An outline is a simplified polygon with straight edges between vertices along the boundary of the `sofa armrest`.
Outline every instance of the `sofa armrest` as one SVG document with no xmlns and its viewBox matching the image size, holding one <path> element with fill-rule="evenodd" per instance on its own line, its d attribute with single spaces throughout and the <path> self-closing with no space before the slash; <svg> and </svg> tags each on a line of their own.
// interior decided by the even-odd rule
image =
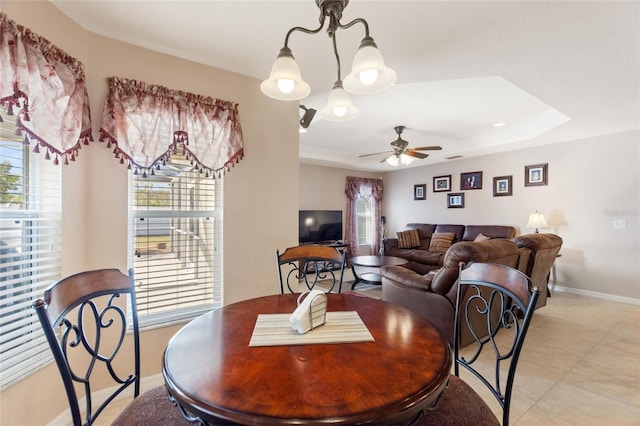
<svg viewBox="0 0 640 426">
<path fill-rule="evenodd" d="M 384 266 L 380 268 L 380 272 L 383 282 L 386 280 L 391 281 L 400 288 L 409 288 L 424 291 L 431 291 L 431 282 L 435 273 L 428 273 L 424 275 L 420 275 L 414 271 L 402 266 Z"/>
<path fill-rule="evenodd" d="M 385 256 L 389 255 L 391 249 L 394 248 L 398 247 L 398 239 L 396 238 L 384 238 L 382 242 L 383 246 L 383 252 Z"/>
</svg>

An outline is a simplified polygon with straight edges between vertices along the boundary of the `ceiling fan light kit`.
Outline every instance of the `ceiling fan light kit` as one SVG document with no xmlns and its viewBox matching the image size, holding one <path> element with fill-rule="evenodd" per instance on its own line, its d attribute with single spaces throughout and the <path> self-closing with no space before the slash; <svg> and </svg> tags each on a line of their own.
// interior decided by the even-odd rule
<svg viewBox="0 0 640 426">
<path fill-rule="evenodd" d="M 315 29 L 308 29 L 301 27 L 293 27 L 286 34 L 284 45 L 272 67 L 270 76 L 260 84 L 261 90 L 265 95 L 278 100 L 301 100 L 310 94 L 310 87 L 301 77 L 300 70 L 288 45 L 289 38 L 293 32 L 299 31 L 309 34 L 316 34 L 324 28 L 326 17 L 330 19 L 326 30 L 332 42 L 337 65 L 337 79 L 330 93 L 327 105 L 320 113 L 323 118 L 334 121 L 344 121 L 358 117 L 359 112 L 351 102 L 349 94 L 369 94 L 379 92 L 394 84 L 396 79 L 396 73 L 385 65 L 384 60 L 373 39 L 369 34 L 368 23 L 362 18 L 357 18 L 346 24 L 340 22 L 344 8 L 348 5 L 349 0 L 315 0 L 316 4 L 320 10 L 320 26 Z M 340 59 L 337 48 L 335 34 L 338 29 L 346 29 L 358 23 L 363 24 L 365 31 L 365 36 L 362 40 L 359 48 L 354 57 L 351 73 L 342 82 Z"/>
<path fill-rule="evenodd" d="M 401 165 L 410 165 L 415 158 L 420 159 L 428 158 L 428 154 L 417 151 L 432 150 L 440 150 L 443 148 L 439 146 L 429 146 L 414 148 L 408 148 L 409 143 L 400 136 L 405 128 L 404 126 L 396 126 L 394 129 L 398 135 L 397 139 L 390 143 L 394 151 L 387 151 L 375 153 L 360 155 L 359 158 L 367 157 L 382 154 L 390 154 L 381 160 L 380 163 L 386 163 L 394 167 L 398 167 Z"/>
</svg>

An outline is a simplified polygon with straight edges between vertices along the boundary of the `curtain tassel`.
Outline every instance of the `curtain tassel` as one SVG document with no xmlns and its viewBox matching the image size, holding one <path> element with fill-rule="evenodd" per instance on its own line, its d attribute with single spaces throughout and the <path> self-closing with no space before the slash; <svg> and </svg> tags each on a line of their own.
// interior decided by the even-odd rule
<svg viewBox="0 0 640 426">
<path fill-rule="evenodd" d="M 59 165 L 59 157 L 60 156 L 56 155 L 54 161 L 54 165 Z"/>
<path fill-rule="evenodd" d="M 23 142 L 24 145 L 29 145 L 30 143 L 29 139 L 27 134 L 25 134 Z"/>
<path fill-rule="evenodd" d="M 45 157 L 46 160 L 50 160 L 51 158 L 49 150 L 47 148 L 47 151 Z"/>
<path fill-rule="evenodd" d="M 69 165 L 68 157 L 69 156 L 65 155 L 64 160 L 64 165 Z"/>
<path fill-rule="evenodd" d="M 142 176 L 143 178 L 147 178 L 147 174 L 146 170 L 143 170 Z"/>
<path fill-rule="evenodd" d="M 39 154 L 40 152 L 40 144 L 38 143 L 36 143 L 35 148 L 34 146 L 33 152 Z"/>
</svg>

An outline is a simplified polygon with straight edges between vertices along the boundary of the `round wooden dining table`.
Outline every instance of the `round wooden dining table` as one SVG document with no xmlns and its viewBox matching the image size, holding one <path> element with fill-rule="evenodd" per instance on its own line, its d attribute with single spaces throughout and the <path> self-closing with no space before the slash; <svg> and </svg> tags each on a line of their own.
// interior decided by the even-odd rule
<svg viewBox="0 0 640 426">
<path fill-rule="evenodd" d="M 356 311 L 375 341 L 343 343 L 303 344 L 249 347 L 258 314 L 292 313 L 296 307 L 298 294 L 286 294 L 255 298 L 228 305 L 205 314 L 186 325 L 170 340 L 164 353 L 162 371 L 170 397 L 191 415 L 205 423 L 220 425 L 278 425 L 343 424 L 394 425 L 416 417 L 422 410 L 433 406 L 447 385 L 452 363 L 452 354 L 449 346 L 435 327 L 421 317 L 402 307 L 368 297 L 345 294 L 328 294 L 328 311 Z"/>
</svg>

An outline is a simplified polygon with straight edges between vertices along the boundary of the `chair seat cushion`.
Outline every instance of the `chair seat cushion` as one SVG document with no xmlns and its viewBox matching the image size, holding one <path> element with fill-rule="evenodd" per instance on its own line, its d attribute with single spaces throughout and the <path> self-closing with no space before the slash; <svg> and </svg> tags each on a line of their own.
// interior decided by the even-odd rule
<svg viewBox="0 0 640 426">
<path fill-rule="evenodd" d="M 131 402 L 118 416 L 112 423 L 113 426 L 169 426 L 194 425 L 183 418 L 178 408 L 169 401 L 166 390 L 164 386 L 159 386 L 140 395 Z"/>
<path fill-rule="evenodd" d="M 452 374 L 450 378 L 449 384 L 437 406 L 431 410 L 425 410 L 422 416 L 416 424 L 421 426 L 430 425 L 452 425 L 460 426 L 464 425 L 475 426 L 479 426 L 500 425 L 500 423 L 490 408 L 485 402 L 468 384 L 458 377 Z"/>
</svg>

